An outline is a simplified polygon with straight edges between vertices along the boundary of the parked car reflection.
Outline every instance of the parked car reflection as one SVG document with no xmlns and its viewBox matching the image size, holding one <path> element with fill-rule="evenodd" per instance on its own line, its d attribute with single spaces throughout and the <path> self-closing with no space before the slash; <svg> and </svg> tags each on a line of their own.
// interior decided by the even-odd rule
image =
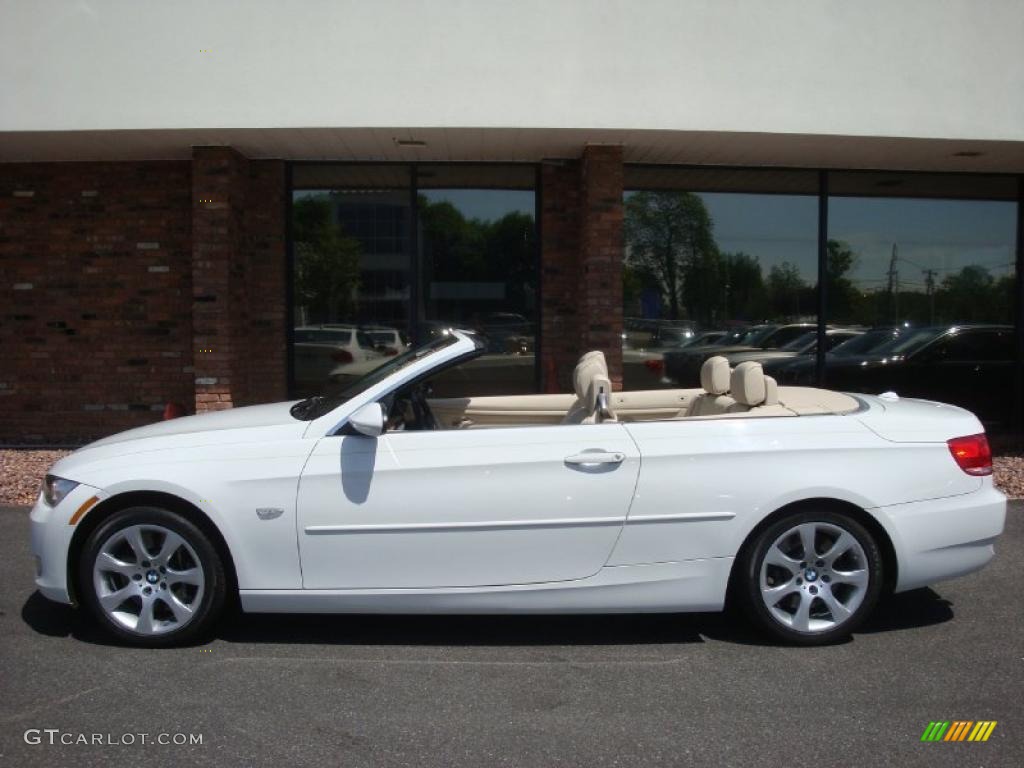
<svg viewBox="0 0 1024 768">
<path fill-rule="evenodd" d="M 375 347 L 373 339 L 367 334 L 353 325 L 328 324 L 315 326 L 303 326 L 293 329 L 294 374 L 296 390 L 301 393 L 317 392 L 330 372 L 339 366 L 380 360 L 383 356 Z"/>
<path fill-rule="evenodd" d="M 830 364 L 833 358 L 861 355 L 871 352 L 899 337 L 900 334 L 908 330 L 906 326 L 890 326 L 892 327 L 872 328 L 834 346 L 826 352 L 826 366 Z M 790 372 L 810 370 L 816 371 L 817 354 L 815 346 L 806 356 L 778 357 L 762 361 L 764 372 L 782 382 L 791 381 Z"/>
<path fill-rule="evenodd" d="M 1009 420 L 1013 395 L 1015 335 L 1013 327 L 1006 325 L 959 324 L 946 326 L 932 326 L 909 331 L 867 353 L 832 357 L 826 366 L 826 382 L 830 389 L 853 392 L 876 393 L 891 390 L 904 397 L 914 397 L 956 404 L 975 412 L 984 421 L 1001 424 Z M 785 383 L 807 385 L 814 384 L 814 364 L 787 367 L 781 375 Z"/>
<path fill-rule="evenodd" d="M 688 387 L 699 386 L 700 370 L 702 364 L 709 357 L 722 354 L 780 348 L 790 342 L 807 333 L 816 329 L 816 324 L 806 322 L 780 325 L 770 324 L 752 326 L 739 333 L 732 334 L 723 342 L 715 344 L 667 351 L 664 355 L 664 376 L 677 386 Z"/>
</svg>

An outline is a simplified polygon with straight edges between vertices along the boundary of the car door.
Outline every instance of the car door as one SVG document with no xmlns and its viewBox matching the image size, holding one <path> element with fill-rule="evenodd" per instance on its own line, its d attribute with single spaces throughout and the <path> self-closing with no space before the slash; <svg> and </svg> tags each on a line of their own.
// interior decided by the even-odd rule
<svg viewBox="0 0 1024 768">
<path fill-rule="evenodd" d="M 298 535 L 305 589 L 433 588 L 524 584 L 579 579 L 595 574 L 607 561 L 627 514 L 637 481 L 640 461 L 636 445 L 620 423 L 391 432 L 376 438 L 361 436 L 328 436 L 319 440 L 302 473 L 298 496 Z"/>
</svg>

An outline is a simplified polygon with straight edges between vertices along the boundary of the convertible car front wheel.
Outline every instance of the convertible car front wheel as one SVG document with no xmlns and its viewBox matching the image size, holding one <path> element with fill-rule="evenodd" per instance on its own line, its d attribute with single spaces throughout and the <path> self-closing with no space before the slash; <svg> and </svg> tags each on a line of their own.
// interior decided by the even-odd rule
<svg viewBox="0 0 1024 768">
<path fill-rule="evenodd" d="M 875 606 L 881 590 L 883 561 L 878 545 L 869 531 L 852 517 L 830 510 L 801 510 L 784 516 L 761 532 L 748 549 L 744 559 L 742 592 L 748 613 L 761 628 L 782 641 L 798 645 L 819 645 L 845 638 L 858 627 Z"/>
<path fill-rule="evenodd" d="M 153 507 L 134 507 L 119 511 L 99 525 L 86 542 L 79 562 L 78 583 L 82 600 L 104 628 L 117 637 L 132 644 L 151 647 L 178 645 L 199 639 L 211 629 L 224 606 L 226 590 L 224 567 L 215 549 L 200 529 L 186 519 L 170 511 Z"/>
</svg>

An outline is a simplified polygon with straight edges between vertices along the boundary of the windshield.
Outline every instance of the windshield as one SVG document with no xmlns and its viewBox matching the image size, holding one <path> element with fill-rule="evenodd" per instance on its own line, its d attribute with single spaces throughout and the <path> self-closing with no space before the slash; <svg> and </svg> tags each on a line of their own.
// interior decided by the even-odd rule
<svg viewBox="0 0 1024 768">
<path fill-rule="evenodd" d="M 689 339 L 684 340 L 677 346 L 681 347 L 696 347 L 718 343 L 720 341 L 725 341 L 726 333 L 722 332 L 713 332 L 709 333 L 698 334 Z"/>
<path fill-rule="evenodd" d="M 746 331 L 740 337 L 735 340 L 730 339 L 730 345 L 735 346 L 761 346 L 760 343 L 763 339 L 769 336 L 777 330 L 778 326 L 757 326 Z"/>
<path fill-rule="evenodd" d="M 326 394 L 314 396 L 301 401 L 292 406 L 290 413 L 296 419 L 306 421 L 313 420 L 329 412 L 343 403 L 382 381 L 392 374 L 423 358 L 455 343 L 458 339 L 454 334 L 446 333 L 430 340 L 424 344 L 389 359 L 384 363 L 369 370 L 354 381 L 348 382 L 339 389 L 332 390 Z"/>
<path fill-rule="evenodd" d="M 815 343 L 817 335 L 817 331 L 809 331 L 799 336 L 793 340 L 784 345 L 779 349 L 786 351 L 802 352 Z"/>
<path fill-rule="evenodd" d="M 884 344 L 892 341 L 899 336 L 899 331 L 895 329 L 880 329 L 869 331 L 840 343 L 831 350 L 832 354 L 840 356 L 847 356 L 858 355 L 870 352 Z"/>
<path fill-rule="evenodd" d="M 912 354 L 943 334 L 946 329 L 922 329 L 903 334 L 899 337 L 877 347 L 873 352 L 881 356 L 892 356 Z"/>
</svg>

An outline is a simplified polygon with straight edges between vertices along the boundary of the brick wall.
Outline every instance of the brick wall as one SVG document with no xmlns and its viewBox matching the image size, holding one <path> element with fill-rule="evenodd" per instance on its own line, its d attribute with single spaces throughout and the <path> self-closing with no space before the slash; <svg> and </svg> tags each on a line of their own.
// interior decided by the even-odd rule
<svg viewBox="0 0 1024 768">
<path fill-rule="evenodd" d="M 0 164 L 0 443 L 77 443 L 159 419 L 167 401 L 201 411 L 283 399 L 286 395 L 285 169 L 281 161 L 251 161 L 227 147 L 195 148 L 191 162 Z M 541 368 L 546 390 L 567 391 L 577 357 L 589 348 L 604 350 L 615 382 L 621 382 L 622 158 L 621 147 L 586 147 L 580 160 L 545 164 L 542 170 Z"/>
<path fill-rule="evenodd" d="M 160 419 L 166 402 L 179 402 L 189 410 L 204 409 L 212 393 L 219 407 L 284 399 L 286 395 L 284 165 L 278 161 L 251 161 L 220 147 L 189 162 L 0 164 L 0 443 L 79 443 Z M 196 380 L 215 377 L 224 388 L 210 390 Z"/>
<path fill-rule="evenodd" d="M 158 420 L 167 401 L 192 402 L 190 201 L 189 162 L 0 164 L 0 443 L 73 443 Z"/>
</svg>

